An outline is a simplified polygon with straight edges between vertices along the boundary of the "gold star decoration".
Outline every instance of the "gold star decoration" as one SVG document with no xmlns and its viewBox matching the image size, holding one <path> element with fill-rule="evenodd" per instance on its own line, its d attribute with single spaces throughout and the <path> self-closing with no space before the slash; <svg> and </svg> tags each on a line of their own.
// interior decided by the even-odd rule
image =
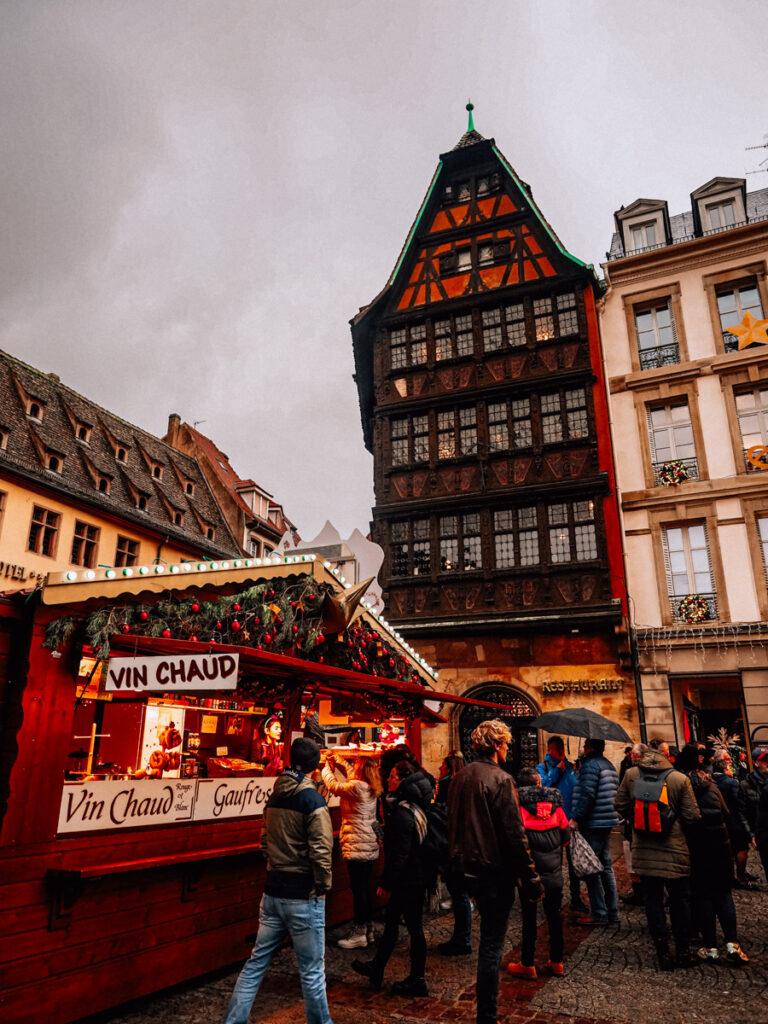
<svg viewBox="0 0 768 1024">
<path fill-rule="evenodd" d="M 768 344 L 768 319 L 757 320 L 751 312 L 747 310 L 741 323 L 725 330 L 738 338 L 738 350 L 744 349 L 752 344 Z"/>
</svg>

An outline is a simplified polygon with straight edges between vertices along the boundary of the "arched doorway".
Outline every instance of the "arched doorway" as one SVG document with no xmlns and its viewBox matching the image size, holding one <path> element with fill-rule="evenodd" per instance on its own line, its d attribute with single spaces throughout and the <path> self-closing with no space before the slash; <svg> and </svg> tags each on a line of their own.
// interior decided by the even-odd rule
<svg viewBox="0 0 768 1024">
<path fill-rule="evenodd" d="M 487 682 L 463 695 L 477 700 L 507 705 L 508 710 L 498 710 L 472 705 L 463 705 L 459 715 L 458 727 L 460 748 L 467 762 L 474 759 L 470 734 L 479 723 L 490 718 L 499 718 L 509 727 L 512 737 L 505 768 L 514 775 L 523 767 L 535 766 L 539 760 L 538 731 L 529 724 L 541 713 L 526 694 L 519 690 L 500 682 Z"/>
</svg>

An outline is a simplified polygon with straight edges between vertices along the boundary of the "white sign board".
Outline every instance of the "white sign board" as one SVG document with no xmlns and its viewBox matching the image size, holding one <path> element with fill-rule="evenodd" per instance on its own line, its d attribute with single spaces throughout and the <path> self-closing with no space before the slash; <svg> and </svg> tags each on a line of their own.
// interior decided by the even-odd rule
<svg viewBox="0 0 768 1024">
<path fill-rule="evenodd" d="M 251 777 L 247 778 L 129 780 L 85 782 L 65 785 L 62 795 L 57 834 L 79 833 L 92 831 L 128 829 L 181 822 L 215 820 L 260 816 L 276 781 L 272 778 Z M 328 801 L 329 806 L 338 805 L 339 797 L 331 797 Z"/>
<path fill-rule="evenodd" d="M 237 684 L 239 654 L 219 654 L 203 653 L 195 655 L 125 658 L 110 659 L 107 668 L 105 687 L 107 691 L 149 691 L 184 692 L 206 690 L 234 690 Z"/>
</svg>

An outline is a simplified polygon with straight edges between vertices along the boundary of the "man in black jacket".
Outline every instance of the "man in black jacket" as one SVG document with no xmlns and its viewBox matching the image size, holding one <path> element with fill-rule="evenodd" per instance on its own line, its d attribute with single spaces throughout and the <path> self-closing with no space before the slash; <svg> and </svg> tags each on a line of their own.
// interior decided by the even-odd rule
<svg viewBox="0 0 768 1024">
<path fill-rule="evenodd" d="M 522 898 L 535 903 L 543 898 L 543 887 L 532 860 L 512 778 L 504 770 L 511 733 L 501 720 L 489 720 L 480 724 L 472 733 L 472 743 L 476 759 L 452 779 L 448 795 L 448 826 L 452 868 L 463 873 L 474 896 L 481 919 L 477 974 L 477 1024 L 496 1024 L 500 964 L 509 915 L 517 886 L 521 886 Z"/>
</svg>

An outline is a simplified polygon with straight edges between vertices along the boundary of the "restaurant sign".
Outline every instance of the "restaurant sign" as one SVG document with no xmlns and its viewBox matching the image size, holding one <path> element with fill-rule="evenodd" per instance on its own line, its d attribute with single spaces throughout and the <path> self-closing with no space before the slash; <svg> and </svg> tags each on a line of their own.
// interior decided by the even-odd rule
<svg viewBox="0 0 768 1024">
<path fill-rule="evenodd" d="M 275 778 L 248 777 L 250 778 L 185 779 L 103 780 L 65 785 L 62 795 L 57 833 L 61 834 L 128 829 L 181 822 L 221 820 L 260 815 L 276 782 Z M 327 800 L 331 806 L 339 802 L 337 797 Z"/>
<path fill-rule="evenodd" d="M 541 693 L 545 695 L 550 694 L 582 693 L 597 693 L 616 692 L 623 689 L 625 680 L 619 676 L 612 678 L 552 680 L 545 680 L 540 685 Z"/>
<path fill-rule="evenodd" d="M 184 692 L 206 690 L 234 690 L 237 684 L 239 654 L 214 654 L 207 653 L 196 655 L 124 658 L 109 659 L 104 688 L 109 691 L 149 691 Z"/>
</svg>

